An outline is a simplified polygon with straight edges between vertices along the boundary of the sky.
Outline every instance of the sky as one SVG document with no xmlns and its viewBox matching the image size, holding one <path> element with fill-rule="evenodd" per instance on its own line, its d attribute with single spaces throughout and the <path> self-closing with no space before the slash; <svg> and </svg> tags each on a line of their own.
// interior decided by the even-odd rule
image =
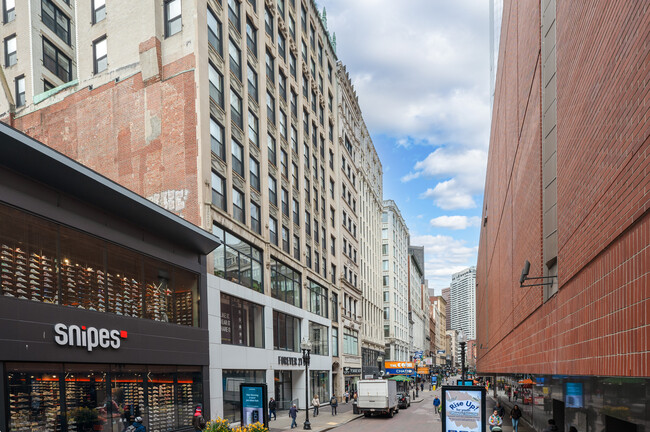
<svg viewBox="0 0 650 432">
<path fill-rule="evenodd" d="M 363 116 L 383 165 L 384 198 L 396 201 L 409 228 L 412 245 L 425 246 L 425 274 L 431 289 L 439 290 L 450 285 L 452 274 L 476 264 L 490 125 L 489 71 L 489 6 L 487 0 L 320 0 L 318 6 L 326 8 L 328 30 L 336 35 L 337 56 L 346 66 L 357 93 Z"/>
</svg>

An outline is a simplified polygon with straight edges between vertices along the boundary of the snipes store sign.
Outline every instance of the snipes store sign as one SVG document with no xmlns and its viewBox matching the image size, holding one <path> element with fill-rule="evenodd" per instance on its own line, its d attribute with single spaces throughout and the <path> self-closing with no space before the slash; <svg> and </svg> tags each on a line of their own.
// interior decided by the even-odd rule
<svg viewBox="0 0 650 432">
<path fill-rule="evenodd" d="M 95 348 L 101 347 L 106 349 L 110 348 L 115 349 L 120 349 L 122 339 L 127 339 L 128 335 L 127 331 L 123 330 L 111 330 L 103 328 L 98 329 L 94 327 L 81 326 L 75 325 L 67 325 L 60 323 L 54 324 L 55 341 L 58 345 L 65 346 L 74 346 L 86 348 L 90 352 Z"/>
</svg>

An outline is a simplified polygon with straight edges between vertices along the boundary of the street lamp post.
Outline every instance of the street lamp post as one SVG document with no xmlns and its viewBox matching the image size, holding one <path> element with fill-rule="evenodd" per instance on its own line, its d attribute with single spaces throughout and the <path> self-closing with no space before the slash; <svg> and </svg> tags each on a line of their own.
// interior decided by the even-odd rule
<svg viewBox="0 0 650 432">
<path fill-rule="evenodd" d="M 303 427 L 304 430 L 311 430 L 311 425 L 309 419 L 309 401 L 308 397 L 309 393 L 309 376 L 308 371 L 310 360 L 310 352 L 312 348 L 312 345 L 308 338 L 303 338 L 301 345 L 303 362 L 305 366 L 305 404 L 306 402 L 305 411 L 306 415 L 305 420 Z"/>
<path fill-rule="evenodd" d="M 466 372 L 465 359 L 465 347 L 466 343 L 464 331 L 462 329 L 459 333 L 458 339 L 460 346 L 461 354 L 460 352 L 461 358 L 461 379 L 463 383 L 464 384 Z"/>
</svg>

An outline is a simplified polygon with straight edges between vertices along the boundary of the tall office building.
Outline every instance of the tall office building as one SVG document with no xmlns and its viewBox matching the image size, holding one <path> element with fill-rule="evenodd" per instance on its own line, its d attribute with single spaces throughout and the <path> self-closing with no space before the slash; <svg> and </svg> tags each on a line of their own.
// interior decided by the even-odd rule
<svg viewBox="0 0 650 432">
<path fill-rule="evenodd" d="M 648 431 L 650 426 L 650 352 L 648 348 L 650 317 L 648 246 L 650 242 L 650 191 L 648 184 L 650 133 L 648 78 L 650 9 L 645 1 L 612 1 L 595 4 L 547 0 L 523 2 L 503 0 L 501 43 L 494 52 L 498 54 L 492 124 L 477 265 L 478 374 L 504 374 L 499 378 L 513 383 L 525 373 L 535 384 L 530 389 L 532 404 L 521 405 L 525 418 L 539 431 L 547 419 L 553 417 L 561 431 L 573 426 L 582 431 Z M 520 286 L 520 276 L 527 260 L 529 278 Z"/>
<path fill-rule="evenodd" d="M 382 243 L 382 274 L 385 350 L 386 360 L 405 361 L 410 360 L 409 331 L 409 322 L 408 318 L 409 306 L 409 259 L 408 255 L 409 237 L 408 229 L 399 209 L 394 201 L 385 199 L 383 206 L 381 239 Z"/>
<path fill-rule="evenodd" d="M 441 295 L 445 301 L 446 302 L 447 310 L 450 311 L 451 298 L 450 295 L 450 289 L 448 286 L 447 288 L 443 288 L 441 291 Z M 451 313 L 447 313 L 446 316 L 446 330 L 451 330 Z"/>
<path fill-rule="evenodd" d="M 436 324 L 435 338 L 434 343 L 435 348 L 434 355 L 436 365 L 445 365 L 446 349 L 446 325 L 448 312 L 447 311 L 447 303 L 443 296 L 431 296 L 431 309 L 434 320 Z"/>
<path fill-rule="evenodd" d="M 339 280 L 342 243 L 353 239 L 352 259 L 356 245 L 354 227 L 359 221 L 352 211 L 352 234 L 342 234 L 343 208 L 354 203 L 342 203 L 343 173 L 339 132 L 335 53 L 324 21 L 314 1 L 280 0 L 266 3 L 254 0 L 160 1 L 101 0 L 77 2 L 62 0 L 4 0 L 3 5 L 4 74 L 8 85 L 1 86 L 5 96 L 0 108 L 4 121 L 219 237 L 222 245 L 210 255 L 206 316 L 210 331 L 210 401 L 211 414 L 239 422 L 239 382 L 266 382 L 282 409 L 295 399 L 305 408 L 304 389 L 308 381 L 310 392 L 327 401 L 332 391 L 332 363 L 339 361 L 337 322 L 343 282 L 351 293 L 358 289 L 358 265 L 350 264 L 353 276 L 345 282 Z M 307 337 L 312 341 L 309 375 L 301 364 L 300 342 Z M 351 333 L 360 320 L 359 293 L 352 304 Z"/>
<path fill-rule="evenodd" d="M 460 272 L 453 274 L 450 286 L 451 316 L 451 326 L 453 330 L 463 330 L 465 334 L 466 340 L 475 339 L 476 333 L 476 267 L 472 266 Z"/>
<path fill-rule="evenodd" d="M 417 352 L 428 350 L 428 307 L 425 307 L 425 296 L 423 295 L 424 285 L 424 246 L 408 246 L 408 306 L 410 353 L 411 357 Z"/>
</svg>

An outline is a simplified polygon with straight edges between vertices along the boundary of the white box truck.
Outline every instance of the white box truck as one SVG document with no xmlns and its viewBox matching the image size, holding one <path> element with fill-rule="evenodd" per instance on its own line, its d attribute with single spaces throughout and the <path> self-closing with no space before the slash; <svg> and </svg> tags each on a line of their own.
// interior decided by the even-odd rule
<svg viewBox="0 0 650 432">
<path fill-rule="evenodd" d="M 375 414 L 385 414 L 391 417 L 399 411 L 396 385 L 395 381 L 379 379 L 373 380 L 362 380 L 358 381 L 358 392 L 357 409 L 367 417 Z"/>
</svg>

